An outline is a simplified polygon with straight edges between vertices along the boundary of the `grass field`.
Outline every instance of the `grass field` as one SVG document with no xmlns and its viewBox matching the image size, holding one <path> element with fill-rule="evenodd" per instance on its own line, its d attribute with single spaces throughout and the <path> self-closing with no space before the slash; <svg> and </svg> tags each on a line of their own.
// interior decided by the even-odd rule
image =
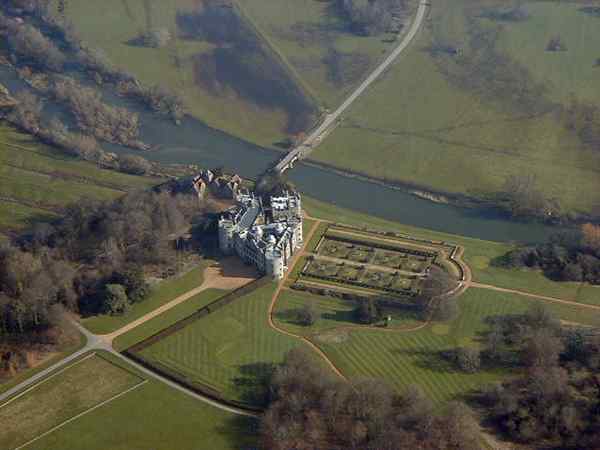
<svg viewBox="0 0 600 450">
<path fill-rule="evenodd" d="M 456 371 L 440 356 L 440 352 L 460 346 L 479 346 L 481 337 L 486 330 L 485 318 L 491 315 L 510 314 L 525 312 L 532 305 L 532 301 L 522 296 L 501 294 L 481 289 L 470 289 L 459 300 L 461 311 L 459 317 L 449 324 L 435 324 L 417 332 L 401 333 L 391 333 L 380 331 L 359 331 L 325 334 L 320 338 L 314 340 L 347 376 L 365 376 L 383 378 L 400 390 L 411 384 L 419 384 L 431 398 L 438 402 L 446 401 L 463 395 L 488 383 L 495 381 L 510 374 L 507 370 L 501 369 L 486 370 L 476 374 L 468 374 Z M 600 325 L 600 314 L 578 311 L 570 307 L 565 307 L 547 303 L 548 307 L 561 319 L 580 322 L 596 326 Z"/>
<path fill-rule="evenodd" d="M 296 339 L 282 335 L 269 327 L 267 323 L 267 310 L 276 284 L 268 284 L 203 318 L 147 348 L 141 351 L 141 356 L 151 362 L 157 362 L 177 372 L 186 376 L 189 380 L 210 386 L 220 391 L 228 398 L 240 401 L 251 402 L 256 389 L 257 379 L 266 373 L 272 365 L 281 362 L 286 352 L 301 344 Z"/>
<path fill-rule="evenodd" d="M 495 260 L 515 247 L 510 244 L 487 241 L 444 233 L 409 226 L 326 204 L 310 198 L 303 198 L 303 206 L 309 212 L 311 216 L 359 227 L 368 227 L 384 231 L 394 231 L 407 234 L 419 238 L 446 242 L 460 245 L 465 248 L 464 260 L 471 267 L 475 281 L 486 284 L 515 289 L 538 294 L 552 296 L 585 303 L 596 303 L 600 301 L 600 295 L 596 295 L 596 289 L 585 284 L 575 283 L 554 282 L 545 277 L 541 272 L 532 270 L 505 269 L 494 264 Z"/>
<path fill-rule="evenodd" d="M 148 321 L 136 327 L 130 331 L 116 338 L 113 344 L 114 348 L 118 351 L 122 351 L 139 342 L 157 333 L 179 321 L 189 316 L 201 308 L 224 295 L 226 291 L 215 289 L 207 289 L 201 293 Z"/>
<path fill-rule="evenodd" d="M 212 52 L 214 45 L 201 41 L 180 39 L 176 23 L 176 13 L 181 10 L 195 10 L 200 4 L 195 0 L 162 0 L 158 1 L 130 0 L 110 0 L 90 3 L 86 0 L 73 0 L 68 3 L 67 15 L 86 42 L 105 51 L 115 65 L 135 75 L 142 82 L 149 85 L 158 84 L 167 86 L 181 95 L 185 100 L 190 113 L 210 126 L 250 141 L 269 146 L 285 137 L 284 130 L 287 118 L 282 110 L 263 107 L 246 100 L 231 89 L 221 95 L 214 95 L 210 90 L 198 83 L 195 67 L 197 61 Z M 127 44 L 148 29 L 167 28 L 174 37 L 166 47 L 157 49 Z M 112 33 L 105 33 L 109 27 Z"/>
<path fill-rule="evenodd" d="M 349 93 L 383 57 L 384 53 L 396 45 L 392 35 L 374 36 L 358 36 L 342 29 L 346 26 L 331 9 L 330 2 L 311 0 L 301 0 L 274 2 L 270 0 L 237 0 L 245 12 L 254 21 L 263 35 L 280 54 L 304 82 L 308 88 L 325 106 L 332 108 L 338 105 Z M 335 67 L 328 57 L 335 51 L 340 55 Z"/>
<path fill-rule="evenodd" d="M 583 146 L 577 137 L 562 125 L 549 104 L 572 92 L 583 99 L 596 98 L 600 90 L 592 58 L 600 38 L 600 27 L 593 25 L 597 20 L 578 12 L 579 3 L 559 4 L 547 1 L 531 5 L 532 19 L 512 25 L 495 24 L 486 19 L 477 19 L 479 4 L 473 0 L 442 0 L 433 3 L 430 18 L 418 40 L 383 78 L 356 102 L 342 123 L 310 157 L 318 161 L 387 180 L 414 184 L 433 190 L 478 196 L 500 190 L 508 175 L 534 174 L 540 188 L 547 196 L 558 199 L 564 211 L 590 212 L 600 201 L 600 153 Z M 476 54 L 469 49 L 470 32 L 475 33 L 472 23 L 487 31 L 499 26 L 499 37 L 493 51 L 512 62 L 519 53 L 519 61 L 527 61 L 522 71 L 504 72 L 515 65 L 511 62 L 489 63 L 484 69 L 478 64 L 464 68 L 457 62 L 477 57 L 483 60 L 492 53 Z M 553 83 L 546 96 L 531 94 L 526 100 L 546 102 L 532 111 L 530 104 L 521 104 L 523 95 L 493 94 L 502 82 L 501 88 L 507 91 L 542 82 Z M 545 51 L 541 41 L 562 33 L 570 43 L 570 50 L 559 55 Z M 435 45 L 457 46 L 464 54 L 460 58 L 442 57 L 429 50 Z M 500 5 L 507 3 L 488 1 L 487 4 Z"/>
<path fill-rule="evenodd" d="M 93 164 L 78 160 L 40 143 L 29 136 L 21 133 L 5 124 L 0 124 L 0 182 L 3 200 L 0 206 L 0 229 L 18 231 L 34 222 L 52 220 L 61 208 L 84 197 L 106 200 L 114 199 L 131 190 L 144 188 L 157 183 L 156 179 L 128 175 L 99 168 Z"/>
<path fill-rule="evenodd" d="M 277 301 L 274 313 L 275 323 L 283 329 L 297 335 L 307 336 L 314 335 L 333 329 L 346 326 L 361 326 L 354 317 L 355 302 L 329 297 L 311 294 L 304 292 L 289 290 L 283 290 Z M 416 315 L 410 312 L 397 309 L 386 308 L 383 314 L 392 316 L 392 327 L 399 328 L 405 328 L 417 325 L 421 323 Z M 297 323 L 293 312 L 310 303 L 315 307 L 318 318 L 312 326 L 304 326 Z"/>
<path fill-rule="evenodd" d="M 149 379 L 145 384 L 121 397 L 77 419 L 25 448 L 29 450 L 43 449 L 48 450 L 138 450 L 171 450 L 175 448 L 182 450 L 212 449 L 216 450 L 238 450 L 244 448 L 251 448 L 256 445 L 256 421 L 241 418 L 214 408 L 198 401 L 153 379 Z M 66 390 L 65 399 L 72 397 L 79 386 L 94 385 L 98 374 L 89 375 L 78 384 L 71 383 Z M 27 395 L 28 401 L 35 401 L 34 411 L 46 406 L 37 395 Z M 103 354 L 106 359 L 125 369 L 129 367 L 111 355 Z M 55 380 L 65 387 L 67 382 L 58 376 Z M 42 410 L 40 417 L 47 417 Z M 115 368 L 110 370 L 123 371 Z"/>
<path fill-rule="evenodd" d="M 90 317 L 83 320 L 83 323 L 87 329 L 96 334 L 107 334 L 116 330 L 176 298 L 181 295 L 199 286 L 203 283 L 203 277 L 204 271 L 209 262 L 203 261 L 200 265 L 181 276 L 168 279 L 161 282 L 154 287 L 150 295 L 142 302 L 133 305 L 132 307 L 126 314 L 118 316 L 102 315 Z"/>
<path fill-rule="evenodd" d="M 112 364 L 99 356 L 92 356 L 81 360 L 54 377 L 48 378 L 26 394 L 0 406 L 0 418 L 2 425 L 2 432 L 0 436 L 0 447 L 7 449 L 11 449 L 24 444 L 34 438 L 73 417 L 134 386 L 142 381 L 139 377 Z"/>
<path fill-rule="evenodd" d="M 568 101 L 571 95 L 597 103 L 600 99 L 600 91 L 598 81 L 598 69 L 595 64 L 600 55 L 598 49 L 600 45 L 600 19 L 582 11 L 583 3 L 563 3 L 533 2 L 525 5 L 525 9 L 530 15 L 529 21 L 508 23 L 500 41 L 500 48 L 529 70 L 535 79 L 551 87 L 549 94 L 554 101 L 561 102 Z M 550 53 L 539 50 L 546 48 L 550 38 L 556 35 L 560 36 L 568 51 Z"/>
</svg>

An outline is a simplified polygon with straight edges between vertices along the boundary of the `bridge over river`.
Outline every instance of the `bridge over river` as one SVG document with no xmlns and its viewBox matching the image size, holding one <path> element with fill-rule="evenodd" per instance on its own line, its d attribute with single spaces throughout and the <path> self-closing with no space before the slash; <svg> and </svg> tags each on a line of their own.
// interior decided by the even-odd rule
<svg viewBox="0 0 600 450">
<path fill-rule="evenodd" d="M 417 13 L 410 29 L 396 48 L 387 57 L 361 84 L 333 113 L 327 114 L 323 121 L 303 142 L 293 149 L 282 159 L 276 164 L 275 169 L 277 172 L 282 173 L 291 167 L 297 160 L 305 158 L 314 148 L 320 144 L 323 139 L 337 124 L 342 115 L 355 101 L 359 97 L 363 94 L 374 81 L 382 75 L 385 71 L 406 49 L 416 36 L 420 29 L 426 16 L 427 9 L 430 4 L 426 1 L 421 1 L 419 5 Z"/>
</svg>

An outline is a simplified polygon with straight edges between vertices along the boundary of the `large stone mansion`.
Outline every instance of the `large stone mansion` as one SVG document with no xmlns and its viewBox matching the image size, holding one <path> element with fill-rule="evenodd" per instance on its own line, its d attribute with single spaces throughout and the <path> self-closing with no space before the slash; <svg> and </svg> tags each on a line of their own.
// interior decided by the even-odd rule
<svg viewBox="0 0 600 450">
<path fill-rule="evenodd" d="M 303 240 L 301 206 L 301 198 L 299 194 L 286 192 L 279 196 L 270 196 L 267 204 L 250 192 L 238 193 L 236 197 L 237 205 L 222 214 L 218 223 L 220 251 L 228 255 L 236 254 L 247 263 L 255 265 L 261 272 L 276 279 L 282 279 L 288 268 L 288 263 L 293 254 L 302 246 Z"/>
</svg>

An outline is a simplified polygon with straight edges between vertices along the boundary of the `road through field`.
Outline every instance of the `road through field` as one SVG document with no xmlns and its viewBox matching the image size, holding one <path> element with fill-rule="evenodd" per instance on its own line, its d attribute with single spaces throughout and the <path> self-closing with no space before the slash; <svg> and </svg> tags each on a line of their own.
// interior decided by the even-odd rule
<svg viewBox="0 0 600 450">
<path fill-rule="evenodd" d="M 296 160 L 304 157 L 310 153 L 321 141 L 324 136 L 335 126 L 337 121 L 348 108 L 368 89 L 370 85 L 380 77 L 389 67 L 407 48 L 417 35 L 421 27 L 426 16 L 427 9 L 430 4 L 427 0 L 421 0 L 415 18 L 412 23 L 411 27 L 400 43 L 388 56 L 363 82 L 333 113 L 328 114 L 320 125 L 297 147 L 292 150 L 277 164 L 275 168 L 278 172 L 282 172 L 288 169 L 291 164 Z"/>
<path fill-rule="evenodd" d="M 74 319 L 73 324 L 84 336 L 86 340 L 85 346 L 81 349 L 42 371 L 34 375 L 11 389 L 0 395 L 0 405 L 18 393 L 35 385 L 58 371 L 85 354 L 96 350 L 108 352 L 131 365 L 148 377 L 158 380 L 187 395 L 224 411 L 238 415 L 254 417 L 258 414 L 248 410 L 232 407 L 214 400 L 206 396 L 201 395 L 165 378 L 158 374 L 138 364 L 120 353 L 113 348 L 112 343 L 115 338 L 146 322 L 202 292 L 210 288 L 238 287 L 255 279 L 244 276 L 229 277 L 222 275 L 220 271 L 213 267 L 205 269 L 205 276 L 203 284 L 199 287 L 185 293 L 159 308 L 135 321 L 108 335 L 97 335 L 90 332 Z"/>
</svg>

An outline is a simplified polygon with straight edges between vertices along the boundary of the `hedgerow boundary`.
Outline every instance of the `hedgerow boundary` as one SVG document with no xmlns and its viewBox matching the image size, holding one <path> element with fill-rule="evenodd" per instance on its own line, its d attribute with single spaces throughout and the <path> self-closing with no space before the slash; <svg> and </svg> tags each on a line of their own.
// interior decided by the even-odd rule
<svg viewBox="0 0 600 450">
<path fill-rule="evenodd" d="M 232 407 L 238 408 L 252 413 L 263 412 L 261 408 L 227 398 L 218 390 L 207 384 L 193 380 L 178 372 L 158 362 L 145 359 L 141 354 L 143 350 L 172 335 L 201 319 L 264 286 L 272 281 L 267 277 L 263 277 L 224 295 L 185 318 L 124 350 L 122 354 L 147 369 L 198 394 Z"/>
</svg>

